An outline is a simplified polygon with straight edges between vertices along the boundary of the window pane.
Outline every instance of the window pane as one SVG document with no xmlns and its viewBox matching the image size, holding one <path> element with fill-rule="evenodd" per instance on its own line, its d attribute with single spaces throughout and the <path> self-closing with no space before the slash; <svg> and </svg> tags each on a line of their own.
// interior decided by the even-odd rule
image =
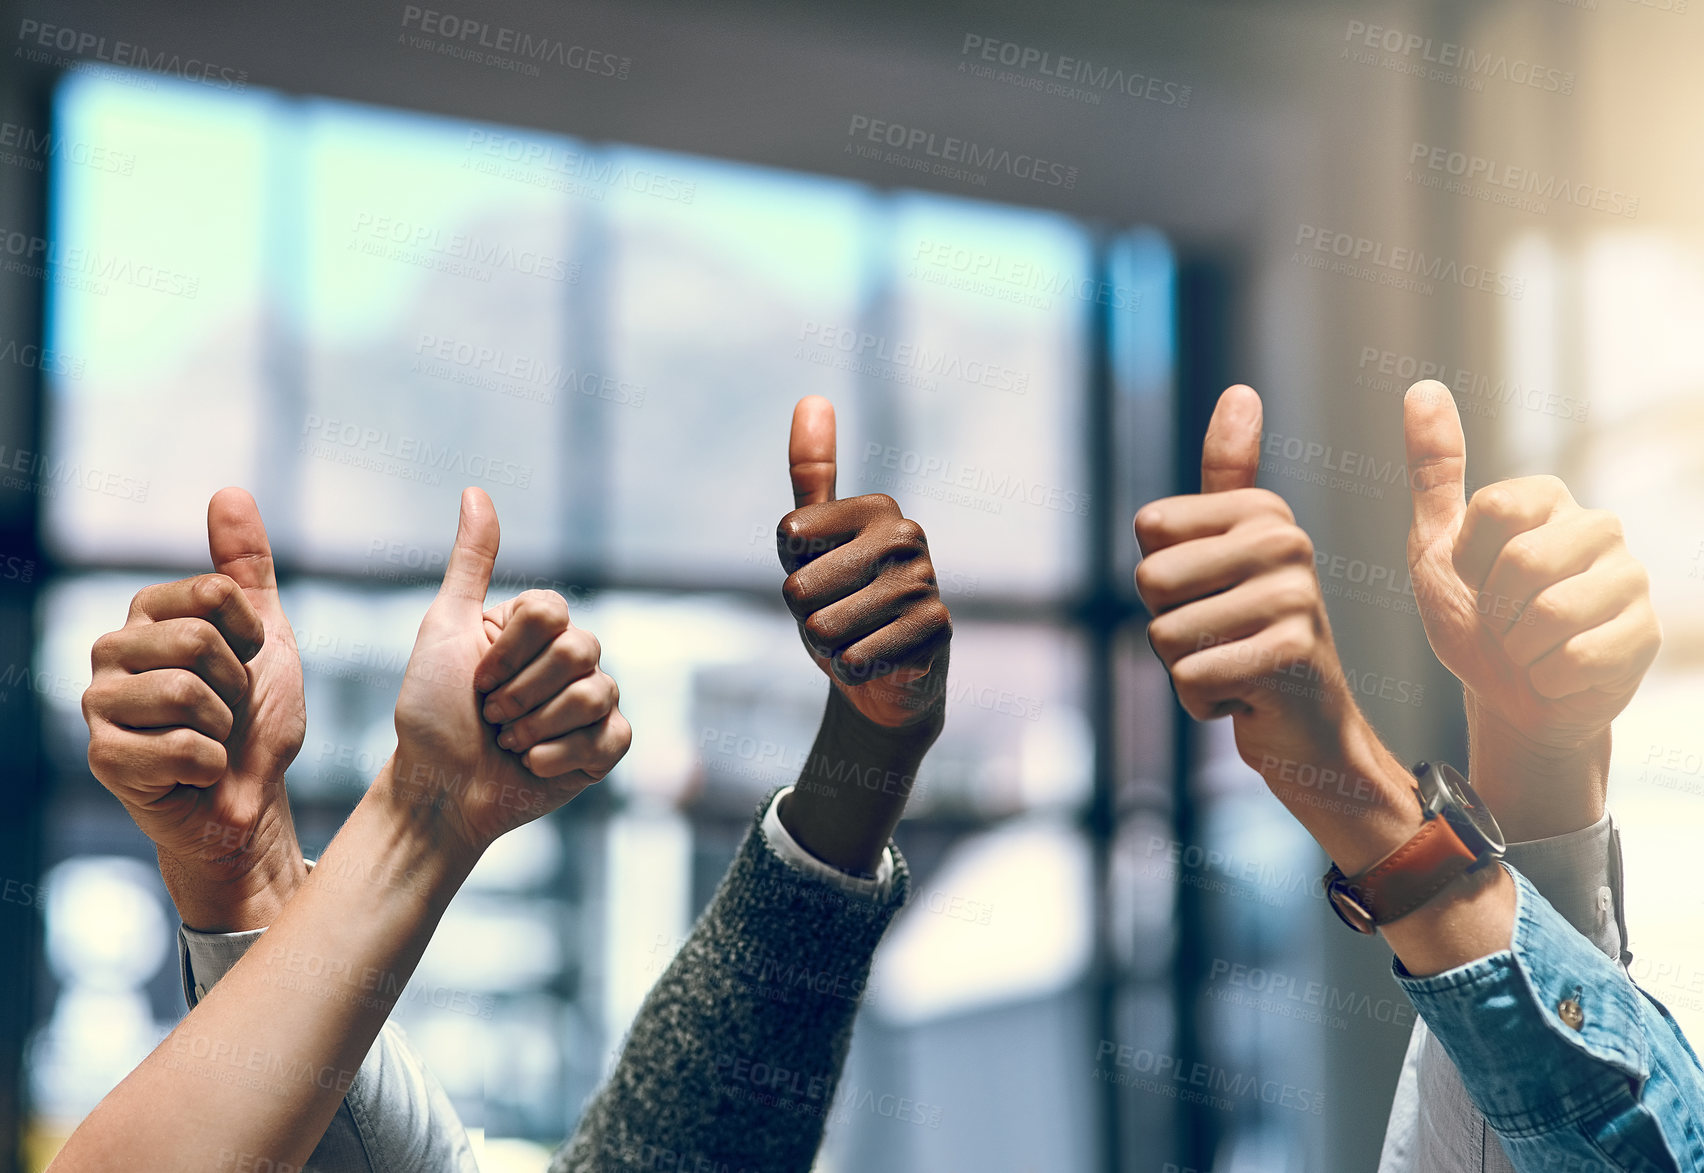
<svg viewBox="0 0 1704 1173">
<path fill-rule="evenodd" d="M 323 104 L 312 107 L 300 132 L 301 194 L 308 210 L 299 231 L 302 261 L 292 285 L 303 353 L 300 389 L 280 387 L 301 464 L 301 542 L 318 561 L 345 564 L 368 558 L 376 543 L 444 549 L 453 535 L 459 494 L 466 484 L 490 491 L 503 524 L 505 554 L 527 565 L 557 552 L 566 501 L 563 452 L 567 401 L 584 398 L 560 388 L 566 364 L 564 314 L 582 279 L 583 243 L 573 202 L 565 193 L 480 169 L 489 158 L 477 145 L 491 132 L 463 124 Z M 561 140 L 536 140 L 540 149 L 567 150 Z"/>
<path fill-rule="evenodd" d="M 56 140 L 125 144 L 115 170 L 75 165 L 56 155 L 52 174 L 54 237 L 50 252 L 48 349 L 66 358 L 66 372 L 49 375 L 48 468 L 40 476 L 47 541 L 71 559 L 154 560 L 205 557 L 205 503 L 218 486 L 251 482 L 264 442 L 262 361 L 269 309 L 264 294 L 268 173 L 265 143 L 273 103 L 260 96 L 206 100 L 205 89 L 161 80 L 149 91 L 72 74 L 62 84 L 56 100 Z"/>
<path fill-rule="evenodd" d="M 620 186 L 607 201 L 610 258 L 604 347 L 621 381 L 643 388 L 643 407 L 614 414 L 607 453 L 593 452 L 609 482 L 607 550 L 613 572 L 683 581 L 777 582 L 773 527 L 792 506 L 786 467 L 787 432 L 793 403 L 807 393 L 827 395 L 837 404 L 842 495 L 856 493 L 845 466 L 865 437 L 864 405 L 838 351 L 817 341 L 859 327 L 864 278 L 865 194 L 848 184 L 624 149 L 611 154 L 612 163 L 632 173 L 654 172 L 693 186 L 690 203 Z"/>
<path fill-rule="evenodd" d="M 1093 280 L 1087 234 L 1063 218 L 966 201 L 919 196 L 895 199 L 886 225 L 887 309 L 871 327 L 876 341 L 927 382 L 869 381 L 861 394 L 882 408 L 882 428 L 862 450 L 842 449 L 842 481 L 862 492 L 889 492 L 926 527 L 937 563 L 951 572 L 969 576 L 983 591 L 1033 594 L 1070 590 L 1081 581 L 1090 498 L 1083 438 L 1086 316 L 1085 283 Z"/>
</svg>

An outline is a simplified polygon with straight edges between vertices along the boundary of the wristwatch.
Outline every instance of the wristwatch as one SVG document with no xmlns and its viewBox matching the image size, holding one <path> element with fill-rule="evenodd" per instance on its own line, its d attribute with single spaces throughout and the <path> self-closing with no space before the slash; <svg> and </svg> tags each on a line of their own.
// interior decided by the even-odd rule
<svg viewBox="0 0 1704 1173">
<path fill-rule="evenodd" d="M 1359 875 L 1347 878 L 1334 863 L 1324 878 L 1325 890 L 1334 911 L 1351 929 L 1367 934 L 1418 909 L 1457 879 L 1502 858 L 1506 847 L 1503 834 L 1488 808 L 1458 771 L 1446 764 L 1422 762 L 1412 767 L 1424 825 L 1403 845 Z"/>
</svg>

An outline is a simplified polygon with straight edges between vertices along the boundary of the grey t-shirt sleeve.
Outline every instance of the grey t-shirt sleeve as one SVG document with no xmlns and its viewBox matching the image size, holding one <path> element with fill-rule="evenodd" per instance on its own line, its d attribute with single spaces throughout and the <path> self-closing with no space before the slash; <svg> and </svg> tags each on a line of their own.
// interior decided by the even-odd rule
<svg viewBox="0 0 1704 1173">
<path fill-rule="evenodd" d="M 479 1173 L 468 1136 L 449 1098 L 416 1054 L 401 1027 L 387 1020 L 362 1063 L 330 1125 L 303 1168 L 303 1173 L 413 1173 L 448 1170 L 458 1173 Z M 206 933 L 179 926 L 179 961 L 186 1001 L 191 1008 L 232 969 L 265 930 L 222 934 Z"/>
</svg>

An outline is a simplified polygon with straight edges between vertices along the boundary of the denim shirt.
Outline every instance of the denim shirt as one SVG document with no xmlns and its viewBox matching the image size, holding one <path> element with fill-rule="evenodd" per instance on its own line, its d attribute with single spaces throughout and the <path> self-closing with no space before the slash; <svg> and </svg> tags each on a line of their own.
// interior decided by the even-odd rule
<svg viewBox="0 0 1704 1173">
<path fill-rule="evenodd" d="M 1498 1138 L 1511 1166 L 1520 1173 L 1689 1173 L 1704 1170 L 1704 1069 L 1665 1007 L 1634 985 L 1622 967 L 1567 922 L 1518 870 L 1508 868 L 1516 887 L 1516 917 L 1511 948 L 1431 977 L 1416 978 L 1394 961 L 1395 976 L 1452 1064 L 1475 1107 Z"/>
<path fill-rule="evenodd" d="M 1513 1168 L 1498 1138 L 1475 1107 L 1451 1061 L 1422 1019 L 1417 1016 L 1393 1102 L 1378 1173 L 1513 1173 Z M 1607 812 L 1596 824 L 1563 835 L 1509 844 L 1503 860 L 1526 878 L 1565 920 L 1609 958 L 1618 959 L 1624 968 L 1630 963 L 1624 913 L 1623 872 L 1619 833 Z"/>
</svg>

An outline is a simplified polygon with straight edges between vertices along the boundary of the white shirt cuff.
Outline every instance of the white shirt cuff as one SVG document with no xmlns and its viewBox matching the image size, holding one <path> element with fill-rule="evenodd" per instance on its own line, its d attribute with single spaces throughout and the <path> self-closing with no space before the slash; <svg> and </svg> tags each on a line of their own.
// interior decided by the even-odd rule
<svg viewBox="0 0 1704 1173">
<path fill-rule="evenodd" d="M 1596 944 L 1609 957 L 1616 958 L 1628 945 L 1623 936 L 1622 885 L 1618 864 L 1619 851 L 1613 820 L 1607 812 L 1594 825 L 1552 838 L 1508 844 L 1504 861 L 1517 869 L 1571 926 Z"/>
<path fill-rule="evenodd" d="M 874 878 L 867 878 L 843 871 L 816 858 L 800 845 L 782 823 L 778 813 L 781 801 L 794 789 L 790 785 L 779 791 L 771 802 L 762 821 L 761 828 L 768 845 L 783 861 L 803 872 L 817 876 L 845 891 L 863 894 L 875 898 L 885 898 L 890 891 L 894 870 L 892 845 L 884 847 Z"/>
<path fill-rule="evenodd" d="M 266 930 L 261 929 L 224 933 L 211 933 L 195 930 L 179 923 L 179 951 L 180 971 L 186 1002 L 192 1010 L 209 990 L 233 968 Z M 306 868 L 311 872 L 315 861 L 304 860 Z"/>
</svg>

